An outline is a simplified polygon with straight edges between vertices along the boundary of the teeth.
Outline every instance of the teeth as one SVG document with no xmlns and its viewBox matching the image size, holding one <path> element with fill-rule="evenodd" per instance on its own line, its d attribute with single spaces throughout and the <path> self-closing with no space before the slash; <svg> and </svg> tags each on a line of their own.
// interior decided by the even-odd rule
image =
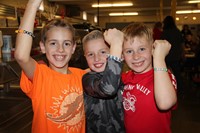
<svg viewBox="0 0 200 133">
<path fill-rule="evenodd" d="M 55 55 L 57 56 L 54 56 L 56 60 L 60 60 L 58 61 L 63 60 L 64 56 L 59 55 Z"/>
<path fill-rule="evenodd" d="M 95 68 L 96 66 L 97 68 L 102 67 L 103 64 L 102 63 L 100 64 L 94 64 Z"/>
<path fill-rule="evenodd" d="M 138 62 L 140 63 L 134 63 L 135 66 L 141 66 L 143 62 Z"/>
</svg>

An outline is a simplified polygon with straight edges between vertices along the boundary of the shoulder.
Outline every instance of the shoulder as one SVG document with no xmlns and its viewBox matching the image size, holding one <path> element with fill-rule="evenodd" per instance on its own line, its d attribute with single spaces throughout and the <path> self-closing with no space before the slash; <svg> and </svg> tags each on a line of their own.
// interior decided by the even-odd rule
<svg viewBox="0 0 200 133">
<path fill-rule="evenodd" d="M 132 71 L 133 70 L 129 70 L 127 71 L 126 71 L 121 74 L 121 76 L 123 80 L 129 77 L 134 74 Z"/>
<path fill-rule="evenodd" d="M 36 63 L 36 67 L 35 72 L 37 74 L 41 73 L 42 75 L 42 73 L 46 74 L 50 75 L 48 74 L 52 74 L 52 69 L 51 69 L 45 64 Z"/>
<path fill-rule="evenodd" d="M 133 71 L 132 70 L 128 70 L 124 72 L 123 71 L 122 75 L 128 75 L 133 73 Z"/>
<path fill-rule="evenodd" d="M 73 67 L 69 67 L 69 69 L 73 74 L 84 75 L 87 71 L 82 69 Z"/>
<path fill-rule="evenodd" d="M 100 80 L 103 76 L 103 73 L 101 72 L 96 72 L 90 71 L 92 72 L 88 72 L 83 75 L 83 81 L 88 80 L 92 80 L 90 81 L 94 80 L 98 80 L 96 79 Z"/>
</svg>

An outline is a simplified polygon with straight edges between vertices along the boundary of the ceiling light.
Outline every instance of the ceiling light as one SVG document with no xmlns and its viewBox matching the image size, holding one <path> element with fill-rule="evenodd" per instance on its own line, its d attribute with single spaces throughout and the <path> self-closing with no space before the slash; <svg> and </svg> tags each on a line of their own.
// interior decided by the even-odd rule
<svg viewBox="0 0 200 133">
<path fill-rule="evenodd" d="M 97 23 L 98 21 L 98 19 L 96 15 L 94 17 L 94 22 Z"/>
<path fill-rule="evenodd" d="M 123 12 L 125 13 L 121 12 L 123 13 L 109 13 L 109 16 L 125 16 L 138 15 L 138 12 L 125 12 L 127 13 Z"/>
<path fill-rule="evenodd" d="M 184 19 L 187 20 L 188 18 L 188 16 L 184 16 Z"/>
<path fill-rule="evenodd" d="M 87 20 L 87 12 L 85 11 L 83 11 L 83 20 Z"/>
<path fill-rule="evenodd" d="M 191 4 L 192 3 L 200 3 L 200 0 L 195 0 L 191 1 L 189 1 L 187 2 Z"/>
<path fill-rule="evenodd" d="M 198 18 L 194 17 L 191 19 L 195 20 Z"/>
<path fill-rule="evenodd" d="M 120 7 L 127 6 L 131 6 L 134 4 L 132 3 L 111 3 L 107 4 L 94 4 L 91 6 L 95 8 L 98 7 Z"/>
<path fill-rule="evenodd" d="M 200 13 L 200 10 L 183 10 L 181 11 L 176 11 L 176 14 L 187 14 L 196 13 Z"/>
</svg>

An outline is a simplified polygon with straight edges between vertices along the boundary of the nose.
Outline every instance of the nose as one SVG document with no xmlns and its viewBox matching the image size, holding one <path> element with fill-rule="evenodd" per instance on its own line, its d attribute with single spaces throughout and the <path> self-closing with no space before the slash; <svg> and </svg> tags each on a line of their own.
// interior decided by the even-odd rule
<svg viewBox="0 0 200 133">
<path fill-rule="evenodd" d="M 133 54 L 133 59 L 137 60 L 138 59 L 140 58 L 140 54 L 136 52 L 136 53 Z"/>
<path fill-rule="evenodd" d="M 94 55 L 94 60 L 97 61 L 101 60 L 100 59 L 100 56 L 97 54 Z"/>
<path fill-rule="evenodd" d="M 64 47 L 62 45 L 58 45 L 58 50 L 59 52 L 63 52 L 64 51 Z"/>
</svg>

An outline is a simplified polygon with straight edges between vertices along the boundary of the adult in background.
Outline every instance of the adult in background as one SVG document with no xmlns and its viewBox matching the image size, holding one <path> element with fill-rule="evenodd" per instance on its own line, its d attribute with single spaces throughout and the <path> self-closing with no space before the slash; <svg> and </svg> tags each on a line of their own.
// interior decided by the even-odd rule
<svg viewBox="0 0 200 133">
<path fill-rule="evenodd" d="M 159 40 L 161 36 L 163 28 L 162 30 L 162 23 L 160 22 L 156 22 L 153 29 L 153 39 L 155 40 Z"/>
<path fill-rule="evenodd" d="M 171 68 L 171 69 L 175 76 L 177 81 L 177 85 L 178 93 L 182 95 L 183 93 L 184 95 L 184 90 L 183 83 L 181 75 L 181 63 L 182 59 L 184 56 L 184 39 L 181 32 L 177 27 L 175 23 L 174 18 L 171 16 L 166 16 L 163 22 L 163 32 L 161 35 L 161 39 L 164 39 L 168 41 L 171 45 L 171 49 L 169 53 L 166 57 L 166 63 L 169 68 Z"/>
<path fill-rule="evenodd" d="M 181 31 L 182 35 L 184 38 L 185 39 L 187 38 L 185 37 L 189 34 L 193 35 L 192 34 L 192 33 L 188 25 L 186 24 L 184 24 Z"/>
</svg>

